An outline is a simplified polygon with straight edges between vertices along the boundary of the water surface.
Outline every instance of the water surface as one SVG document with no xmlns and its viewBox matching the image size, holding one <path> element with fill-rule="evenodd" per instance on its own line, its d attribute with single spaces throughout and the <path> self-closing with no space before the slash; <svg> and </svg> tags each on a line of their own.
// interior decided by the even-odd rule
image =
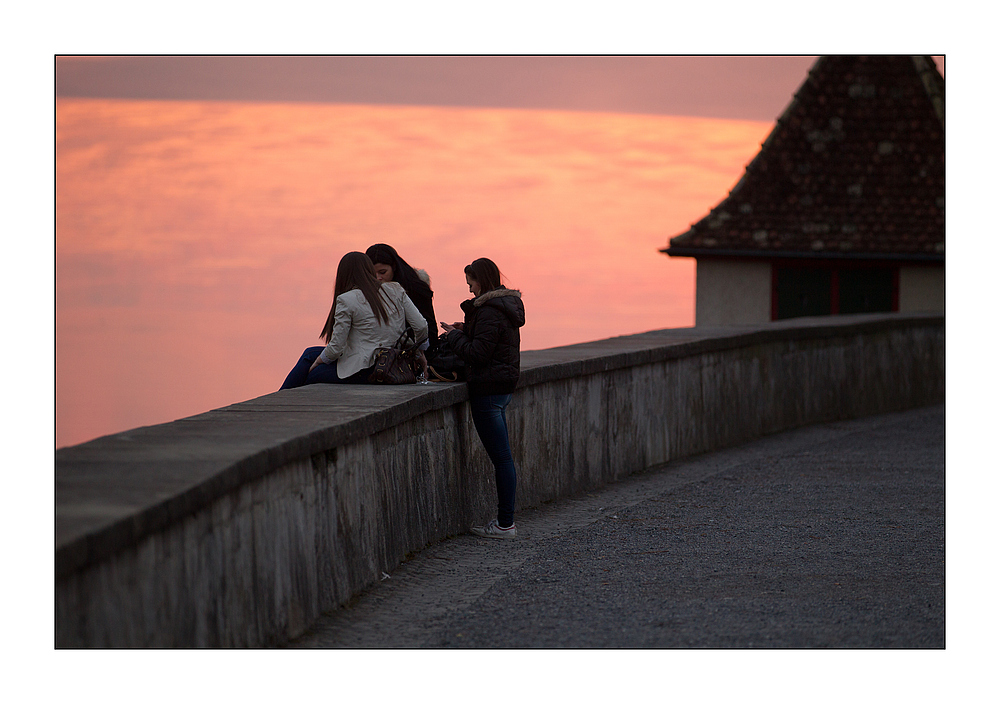
<svg viewBox="0 0 1000 704">
<path fill-rule="evenodd" d="M 385 241 L 431 276 L 439 321 L 461 320 L 460 302 L 469 296 L 461 269 L 476 257 L 495 259 L 511 286 L 523 292 L 527 321 L 522 333 L 522 349 L 537 349 L 660 328 L 690 326 L 694 321 L 694 263 L 657 252 L 728 193 L 772 126 L 768 123 L 697 118 L 549 111 L 348 105 L 58 99 L 56 114 L 56 446 L 60 447 L 131 428 L 168 421 L 275 391 L 302 349 L 316 342 L 330 304 L 336 266 L 343 253 Z"/>
</svg>

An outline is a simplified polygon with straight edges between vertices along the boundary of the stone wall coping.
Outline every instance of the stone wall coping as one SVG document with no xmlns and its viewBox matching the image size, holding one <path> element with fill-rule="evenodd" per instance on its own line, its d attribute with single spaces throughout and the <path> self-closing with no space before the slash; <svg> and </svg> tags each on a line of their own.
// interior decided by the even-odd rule
<svg viewBox="0 0 1000 704">
<path fill-rule="evenodd" d="M 133 429 L 55 451 L 56 580 L 113 554 L 207 506 L 239 486 L 262 477 L 289 463 L 341 446 L 432 411 L 468 400 L 464 382 L 389 387 L 316 385 L 281 391 L 168 423 Z M 900 314 L 896 313 L 792 319 L 759 325 L 676 328 L 522 353 L 520 387 L 733 348 L 774 342 L 845 337 L 891 329 L 945 323 L 942 314 Z"/>
</svg>

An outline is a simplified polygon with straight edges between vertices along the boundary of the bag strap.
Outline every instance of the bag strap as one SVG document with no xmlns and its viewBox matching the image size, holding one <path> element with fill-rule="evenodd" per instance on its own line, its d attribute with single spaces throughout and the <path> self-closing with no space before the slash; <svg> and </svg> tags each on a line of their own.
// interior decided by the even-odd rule
<svg viewBox="0 0 1000 704">
<path fill-rule="evenodd" d="M 393 349 L 404 351 L 407 351 L 416 347 L 415 339 L 412 330 L 407 326 L 393 345 Z"/>
</svg>

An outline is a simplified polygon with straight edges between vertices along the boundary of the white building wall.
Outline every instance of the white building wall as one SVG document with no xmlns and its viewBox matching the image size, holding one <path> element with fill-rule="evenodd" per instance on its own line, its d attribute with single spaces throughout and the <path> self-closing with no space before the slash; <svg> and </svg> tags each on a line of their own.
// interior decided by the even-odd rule
<svg viewBox="0 0 1000 704">
<path fill-rule="evenodd" d="M 770 262 L 698 259 L 696 270 L 696 325 L 756 324 L 770 321 L 772 276 Z"/>
<path fill-rule="evenodd" d="M 945 303 L 944 270 L 944 266 L 901 266 L 899 274 L 899 312 L 944 312 Z"/>
</svg>

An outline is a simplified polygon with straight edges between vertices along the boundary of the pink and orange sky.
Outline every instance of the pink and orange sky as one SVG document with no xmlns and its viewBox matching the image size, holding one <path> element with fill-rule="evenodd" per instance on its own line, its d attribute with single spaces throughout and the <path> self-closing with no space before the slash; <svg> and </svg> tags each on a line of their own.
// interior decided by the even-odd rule
<svg viewBox="0 0 1000 704">
<path fill-rule="evenodd" d="M 522 333 L 522 349 L 536 349 L 694 323 L 694 261 L 664 257 L 658 250 L 727 194 L 804 78 L 813 57 L 70 57 L 56 60 L 56 445 L 61 446 L 142 425 L 164 422 L 272 392 L 303 347 L 313 345 L 330 301 L 333 272 L 342 253 L 386 241 L 432 278 L 438 320 L 460 320 L 459 303 L 468 296 L 460 269 L 477 256 L 491 256 L 525 297 L 529 320 Z"/>
<path fill-rule="evenodd" d="M 57 107 L 56 369 L 57 441 L 60 445 L 135 426 L 164 421 L 268 393 L 304 346 L 313 345 L 329 304 L 335 265 L 344 252 L 387 241 L 431 276 L 439 320 L 462 319 L 458 304 L 468 296 L 461 268 L 479 255 L 492 257 L 530 305 L 521 347 L 535 349 L 693 323 L 693 261 L 663 257 L 657 248 L 703 213 L 704 203 L 730 187 L 769 129 L 769 123 L 701 118 L 532 110 L 215 101 L 148 101 L 60 98 Z"/>
</svg>

